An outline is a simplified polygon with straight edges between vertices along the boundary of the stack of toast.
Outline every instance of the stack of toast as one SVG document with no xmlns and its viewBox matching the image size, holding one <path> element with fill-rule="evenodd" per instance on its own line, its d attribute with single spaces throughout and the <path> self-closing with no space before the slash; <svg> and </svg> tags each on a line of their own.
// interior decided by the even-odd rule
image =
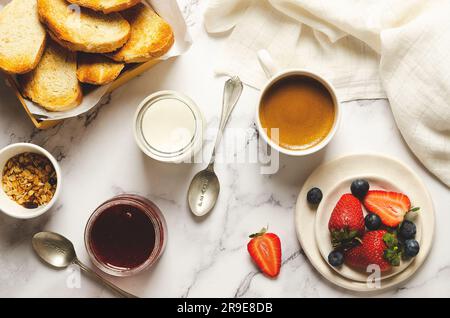
<svg viewBox="0 0 450 318">
<path fill-rule="evenodd" d="M 93 85 L 105 85 L 115 80 L 125 68 L 126 64 L 146 62 L 160 57 L 169 51 L 174 42 L 174 35 L 171 27 L 152 8 L 136 0 L 13 0 L 0 11 L 0 70 L 16 75 L 22 94 L 37 104 L 50 111 L 65 111 L 77 107 L 83 100 L 83 83 Z"/>
</svg>

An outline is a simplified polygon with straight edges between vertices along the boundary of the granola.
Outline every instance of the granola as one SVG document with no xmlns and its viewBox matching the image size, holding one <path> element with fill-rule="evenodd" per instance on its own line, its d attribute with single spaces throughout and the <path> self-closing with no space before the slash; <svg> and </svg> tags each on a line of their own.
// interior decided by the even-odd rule
<svg viewBox="0 0 450 318">
<path fill-rule="evenodd" d="M 57 181 L 56 172 L 50 160 L 44 156 L 34 153 L 26 152 L 15 156 L 8 160 L 4 167 L 2 177 L 2 187 L 4 191 L 12 200 L 28 209 L 33 209 L 46 204 L 51 201 L 55 193 L 57 185 Z"/>
</svg>

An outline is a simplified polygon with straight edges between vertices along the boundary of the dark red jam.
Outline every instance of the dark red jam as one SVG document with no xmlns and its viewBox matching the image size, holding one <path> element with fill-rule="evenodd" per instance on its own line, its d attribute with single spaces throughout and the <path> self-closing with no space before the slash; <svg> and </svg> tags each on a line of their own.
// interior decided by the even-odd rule
<svg viewBox="0 0 450 318">
<path fill-rule="evenodd" d="M 93 252 L 97 260 L 109 266 L 122 269 L 132 269 L 139 266 L 148 260 L 155 246 L 155 229 L 151 219 L 146 212 L 135 206 L 124 204 L 118 204 L 109 207 L 104 210 L 97 216 L 93 222 L 90 233 L 90 244 Z"/>
</svg>

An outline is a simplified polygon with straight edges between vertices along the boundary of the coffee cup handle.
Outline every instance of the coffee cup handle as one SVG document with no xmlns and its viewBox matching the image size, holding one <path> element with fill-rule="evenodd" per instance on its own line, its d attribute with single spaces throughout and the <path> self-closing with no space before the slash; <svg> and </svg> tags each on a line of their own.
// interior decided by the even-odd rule
<svg viewBox="0 0 450 318">
<path fill-rule="evenodd" d="M 257 52 L 257 56 L 260 64 L 267 76 L 267 77 L 271 78 L 272 77 L 279 72 L 280 69 L 273 59 L 270 54 L 266 49 L 262 49 Z"/>
</svg>

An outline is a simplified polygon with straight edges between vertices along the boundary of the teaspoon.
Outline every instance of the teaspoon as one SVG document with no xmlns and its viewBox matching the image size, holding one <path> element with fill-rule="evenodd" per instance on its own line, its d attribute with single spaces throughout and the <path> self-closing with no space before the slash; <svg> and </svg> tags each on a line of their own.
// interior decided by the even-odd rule
<svg viewBox="0 0 450 318">
<path fill-rule="evenodd" d="M 57 268 L 66 268 L 72 264 L 76 264 L 85 272 L 102 283 L 113 291 L 122 296 L 128 298 L 137 298 L 137 297 L 121 289 L 108 281 L 80 262 L 77 258 L 73 244 L 65 237 L 59 234 L 51 232 L 39 232 L 32 237 L 32 245 L 34 250 L 41 259 L 50 265 Z"/>
<path fill-rule="evenodd" d="M 188 192 L 188 201 L 191 212 L 197 216 L 203 216 L 210 212 L 214 207 L 218 198 L 220 190 L 220 185 L 219 180 L 214 170 L 214 165 L 216 157 L 216 152 L 225 128 L 228 122 L 232 112 L 238 101 L 243 91 L 243 85 L 239 78 L 236 76 L 226 81 L 224 89 L 222 111 L 219 129 L 210 162 L 205 170 L 203 170 L 196 174 L 191 182 Z"/>
</svg>

